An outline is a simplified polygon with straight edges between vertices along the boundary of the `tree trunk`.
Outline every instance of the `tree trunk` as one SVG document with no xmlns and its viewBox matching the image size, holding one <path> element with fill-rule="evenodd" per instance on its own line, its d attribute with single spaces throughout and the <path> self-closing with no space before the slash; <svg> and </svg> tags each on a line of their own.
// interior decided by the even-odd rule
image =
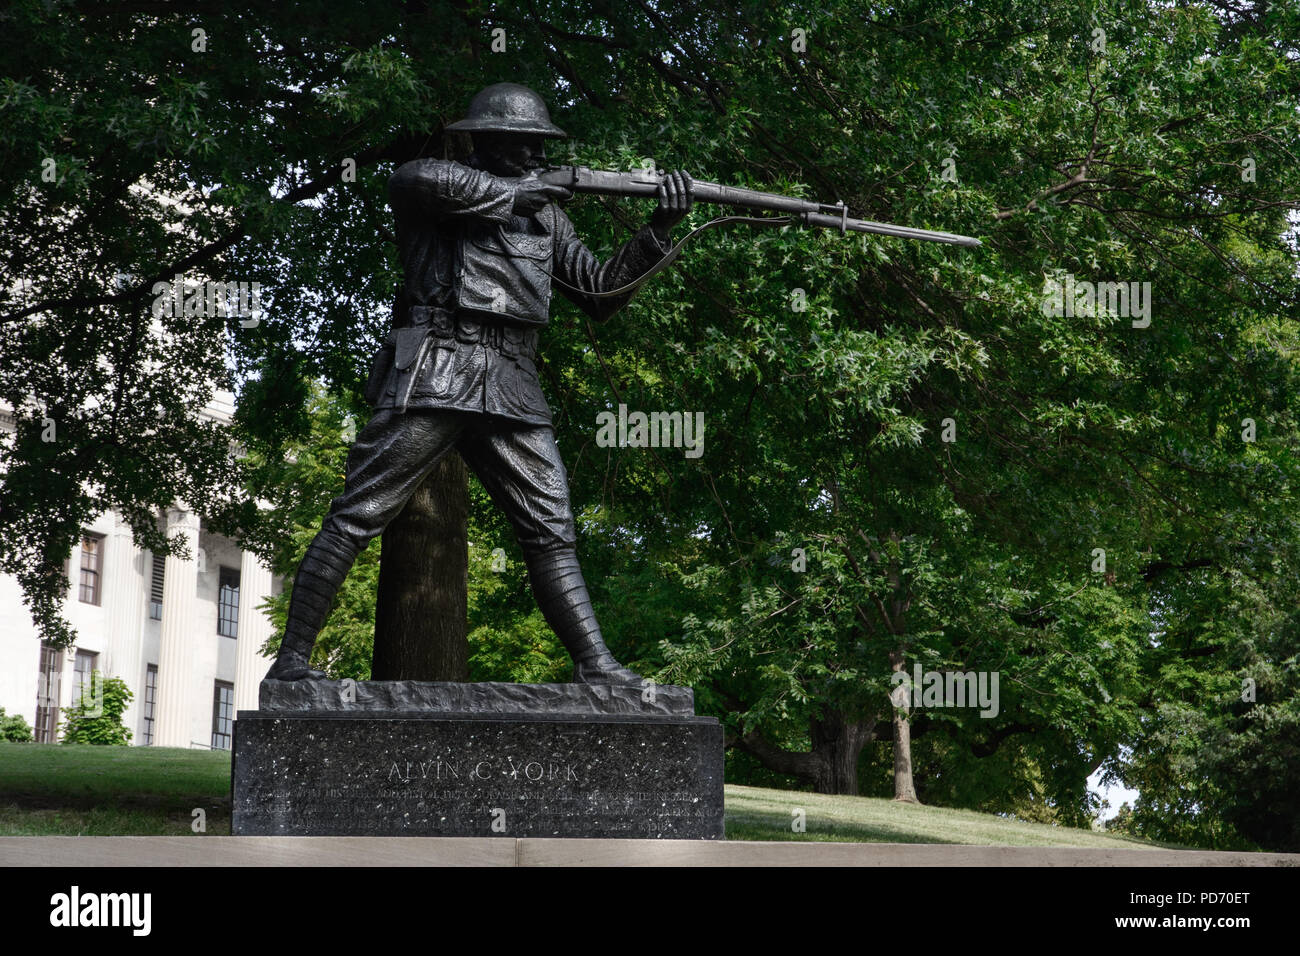
<svg viewBox="0 0 1300 956">
<path fill-rule="evenodd" d="M 913 782 L 910 725 L 910 691 L 905 681 L 897 687 L 892 698 L 893 709 L 894 800 L 920 804 Z M 902 672 L 906 666 L 903 651 L 890 651 L 891 671 Z"/>
<path fill-rule="evenodd" d="M 863 721 L 848 721 L 840 711 L 826 710 L 821 720 L 813 720 L 810 728 L 813 753 L 822 757 L 814 783 L 815 790 L 820 793 L 843 795 L 859 795 L 857 768 L 861 751 L 866 741 L 871 738 L 876 722 L 874 718 Z"/>
<path fill-rule="evenodd" d="M 468 507 L 467 472 L 461 457 L 453 451 L 446 455 L 383 533 L 376 615 L 372 680 L 464 681 L 468 679 L 467 610 L 467 521 Z"/>
<path fill-rule="evenodd" d="M 866 742 L 873 739 L 877 721 L 875 716 L 856 721 L 846 720 L 841 712 L 826 710 L 821 720 L 813 720 L 810 727 L 812 750 L 804 752 L 787 751 L 771 744 L 754 730 L 742 737 L 729 738 L 726 745 L 739 747 L 759 760 L 767 769 L 796 776 L 813 784 L 815 790 L 820 793 L 850 795 L 858 795 L 857 766 L 861 751 Z"/>
</svg>

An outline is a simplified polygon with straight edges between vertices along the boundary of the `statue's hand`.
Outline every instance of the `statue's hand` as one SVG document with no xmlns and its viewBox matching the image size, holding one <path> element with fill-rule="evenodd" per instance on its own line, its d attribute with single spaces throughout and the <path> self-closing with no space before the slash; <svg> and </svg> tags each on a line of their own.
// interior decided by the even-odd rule
<svg viewBox="0 0 1300 956">
<path fill-rule="evenodd" d="M 566 201 L 572 197 L 573 192 L 564 187 L 543 182 L 533 174 L 519 179 L 515 189 L 513 211 L 516 215 L 531 217 L 553 201 Z"/>
<path fill-rule="evenodd" d="M 657 239 L 664 244 L 668 242 L 671 229 L 689 213 L 693 205 L 693 179 L 686 171 L 676 171 L 664 177 L 658 188 L 658 206 L 652 215 L 650 225 Z"/>
</svg>

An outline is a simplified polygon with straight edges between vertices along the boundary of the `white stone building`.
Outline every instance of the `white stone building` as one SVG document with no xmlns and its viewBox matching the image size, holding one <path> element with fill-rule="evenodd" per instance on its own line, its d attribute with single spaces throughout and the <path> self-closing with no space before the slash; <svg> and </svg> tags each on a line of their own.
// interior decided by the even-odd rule
<svg viewBox="0 0 1300 956">
<path fill-rule="evenodd" d="M 58 726 L 92 669 L 123 680 L 135 696 L 122 718 L 137 745 L 230 748 L 235 711 L 257 709 L 258 685 L 272 662 L 258 653 L 272 629 L 259 605 L 282 586 L 251 552 L 205 529 L 201 516 L 179 503 L 158 517 L 168 536 L 185 536 L 192 558 L 159 557 L 135 547 L 129 526 L 113 513 L 103 515 L 83 530 L 82 541 L 68 561 L 69 587 L 63 611 L 79 636 L 75 647 L 57 652 L 40 644 L 15 578 L 0 574 L 0 705 L 7 714 L 21 714 L 35 730 L 37 742 L 55 742 Z M 203 415 L 229 420 L 233 396 L 219 391 Z M 12 418 L 0 411 L 0 427 L 12 427 Z"/>
</svg>

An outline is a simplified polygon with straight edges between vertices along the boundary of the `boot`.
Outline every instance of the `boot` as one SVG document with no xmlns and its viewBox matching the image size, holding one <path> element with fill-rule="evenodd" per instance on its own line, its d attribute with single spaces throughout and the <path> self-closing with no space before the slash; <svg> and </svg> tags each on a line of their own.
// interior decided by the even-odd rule
<svg viewBox="0 0 1300 956">
<path fill-rule="evenodd" d="M 291 681 L 305 679 L 323 679 L 327 675 L 309 667 L 309 660 L 317 635 L 327 619 L 334 596 L 347 574 L 353 559 L 329 537 L 322 533 L 313 541 L 299 567 L 295 577 L 285 631 L 276 660 L 266 675 L 266 679 Z"/>
<path fill-rule="evenodd" d="M 559 637 L 574 661 L 574 683 L 599 684 L 643 684 L 643 677 L 631 670 L 621 666 L 606 647 L 593 611 L 585 582 L 574 549 L 567 548 L 526 556 L 532 586 L 545 619 Z"/>
</svg>

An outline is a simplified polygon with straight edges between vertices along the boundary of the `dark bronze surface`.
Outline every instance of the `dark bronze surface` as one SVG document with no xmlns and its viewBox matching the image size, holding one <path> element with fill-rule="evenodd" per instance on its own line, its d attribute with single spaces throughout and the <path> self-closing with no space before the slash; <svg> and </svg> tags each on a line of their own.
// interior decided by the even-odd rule
<svg viewBox="0 0 1300 956">
<path fill-rule="evenodd" d="M 476 149 L 467 164 L 423 158 L 401 165 L 389 182 L 404 280 L 392 334 L 376 358 L 366 392 L 375 412 L 350 451 L 345 490 L 335 501 L 297 571 L 284 639 L 267 679 L 296 680 L 325 676 L 307 667 L 311 650 L 336 592 L 359 552 L 392 521 L 442 456 L 455 447 L 508 518 L 520 542 L 540 609 L 575 661 L 574 680 L 581 683 L 640 684 L 640 676 L 618 664 L 604 644 L 578 562 L 568 486 L 535 366 L 539 330 L 548 323 L 552 280 L 582 311 L 602 322 L 628 302 L 633 292 L 608 296 L 653 269 L 671 247 L 669 232 L 691 209 L 691 179 L 682 172 L 666 177 L 658 191 L 659 203 L 649 223 L 603 264 L 586 248 L 555 201 L 572 195 L 562 187 L 543 183 L 535 173 L 545 165 L 543 137 L 563 136 L 536 93 L 514 84 L 497 84 L 476 95 L 466 119 L 447 128 L 471 131 Z"/>
</svg>

